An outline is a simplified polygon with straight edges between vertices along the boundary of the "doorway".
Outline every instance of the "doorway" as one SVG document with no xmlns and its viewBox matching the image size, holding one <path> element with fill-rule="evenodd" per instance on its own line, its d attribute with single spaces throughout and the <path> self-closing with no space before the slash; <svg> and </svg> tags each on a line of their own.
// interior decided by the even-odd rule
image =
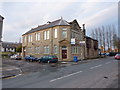
<svg viewBox="0 0 120 90">
<path fill-rule="evenodd" d="M 67 47 L 66 46 L 62 46 L 62 59 L 67 59 Z"/>
</svg>

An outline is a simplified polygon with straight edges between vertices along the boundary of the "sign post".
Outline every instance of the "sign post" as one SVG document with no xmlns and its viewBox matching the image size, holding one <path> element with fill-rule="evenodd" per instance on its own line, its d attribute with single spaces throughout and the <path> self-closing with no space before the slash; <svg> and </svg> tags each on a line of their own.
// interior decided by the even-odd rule
<svg viewBox="0 0 120 90">
<path fill-rule="evenodd" d="M 80 41 L 79 43 L 81 47 L 81 60 L 83 60 L 84 53 L 85 51 L 84 52 L 82 47 L 84 46 L 85 48 L 85 41 Z"/>
</svg>

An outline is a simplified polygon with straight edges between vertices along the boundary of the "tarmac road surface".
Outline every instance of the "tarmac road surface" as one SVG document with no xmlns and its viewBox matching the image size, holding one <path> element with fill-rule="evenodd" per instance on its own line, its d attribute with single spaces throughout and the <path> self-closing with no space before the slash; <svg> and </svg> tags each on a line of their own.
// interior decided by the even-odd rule
<svg viewBox="0 0 120 90">
<path fill-rule="evenodd" d="M 4 79 L 2 82 L 3 89 L 4 88 L 118 88 L 118 63 L 120 63 L 120 61 L 116 60 L 115 61 L 113 57 L 106 57 L 108 58 L 98 59 L 97 59 L 93 61 L 87 63 L 81 64 L 77 63 L 79 64 L 72 65 L 65 67 L 54 69 L 50 71 L 46 69 L 44 71 L 40 72 L 36 72 L 28 74 L 20 75 L 13 78 Z"/>
</svg>

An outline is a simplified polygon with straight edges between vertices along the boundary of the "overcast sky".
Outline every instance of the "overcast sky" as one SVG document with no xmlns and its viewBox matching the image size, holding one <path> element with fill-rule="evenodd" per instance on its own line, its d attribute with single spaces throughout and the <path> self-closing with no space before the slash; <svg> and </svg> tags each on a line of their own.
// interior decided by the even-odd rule
<svg viewBox="0 0 120 90">
<path fill-rule="evenodd" d="M 59 0 L 61 1 L 55 0 L 20 0 L 22 1 L 16 0 L 3 0 L 5 1 L 0 1 L 1 2 L 0 7 L 0 15 L 2 15 L 5 19 L 4 18 L 3 35 L 3 41 L 7 41 L 18 42 L 20 37 L 26 32 L 32 28 L 36 27 L 39 25 L 41 25 L 47 23 L 47 21 L 53 21 L 61 18 L 61 16 L 67 21 L 69 22 L 74 20 L 76 18 L 81 27 L 83 23 L 86 24 L 87 35 L 90 36 L 90 34 L 91 30 L 97 27 L 99 27 L 103 25 L 115 25 L 115 27 L 117 27 L 118 13 L 118 1 L 120 0 Z M 18 1 L 20 2 L 17 2 Z"/>
</svg>

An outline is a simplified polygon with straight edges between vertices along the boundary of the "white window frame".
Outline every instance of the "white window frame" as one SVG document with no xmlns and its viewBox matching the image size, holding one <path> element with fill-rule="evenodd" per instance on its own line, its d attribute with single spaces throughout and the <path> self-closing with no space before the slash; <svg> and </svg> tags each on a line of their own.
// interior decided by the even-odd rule
<svg viewBox="0 0 120 90">
<path fill-rule="evenodd" d="M 35 33 L 35 39 L 37 42 L 37 33 Z"/>
<path fill-rule="evenodd" d="M 57 31 L 59 30 L 55 29 L 54 32 L 54 38 L 57 38 Z"/>
<path fill-rule="evenodd" d="M 44 54 L 49 54 L 50 50 L 49 46 L 44 46 Z"/>
<path fill-rule="evenodd" d="M 67 28 L 63 28 L 61 29 L 67 31 Z"/>
<path fill-rule="evenodd" d="M 38 42 L 40 39 L 40 31 L 38 34 Z"/>
<path fill-rule="evenodd" d="M 46 31 L 44 31 L 44 40 L 46 40 Z"/>
<path fill-rule="evenodd" d="M 49 30 L 45 32 L 48 32 L 45 34 L 47 34 L 46 38 L 47 37 L 46 39 L 50 39 L 49 38 L 50 33 L 49 35 L 50 31 Z"/>
<path fill-rule="evenodd" d="M 62 31 L 62 36 L 63 38 L 67 38 L 67 33 L 67 31 Z M 66 34 L 66 35 L 63 35 L 63 32 L 65 32 Z"/>
<path fill-rule="evenodd" d="M 58 46 L 56 45 L 54 45 L 54 54 L 57 54 L 58 52 Z"/>
</svg>

